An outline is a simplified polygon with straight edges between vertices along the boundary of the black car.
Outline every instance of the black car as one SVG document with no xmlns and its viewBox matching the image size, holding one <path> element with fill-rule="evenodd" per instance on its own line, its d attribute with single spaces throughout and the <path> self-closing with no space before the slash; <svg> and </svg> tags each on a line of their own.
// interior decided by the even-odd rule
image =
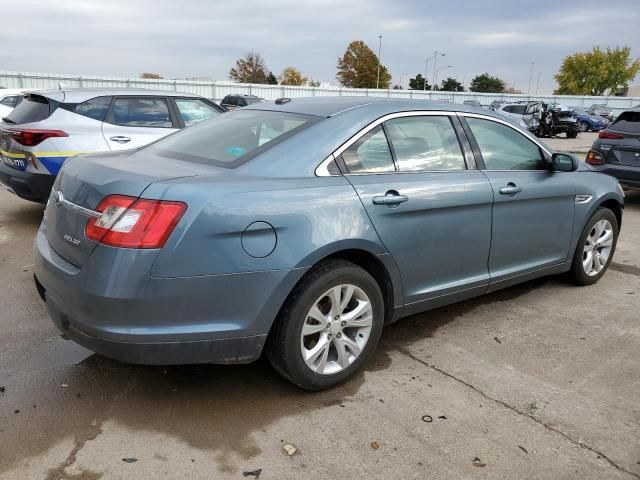
<svg viewBox="0 0 640 480">
<path fill-rule="evenodd" d="M 224 97 L 220 104 L 229 110 L 231 110 L 242 107 L 265 101 L 263 98 L 252 95 L 247 95 L 235 94 L 233 95 L 228 95 Z"/>
<path fill-rule="evenodd" d="M 633 109 L 622 112 L 617 118 L 607 129 L 600 131 L 598 136 L 587 155 L 586 162 L 603 173 L 611 175 L 617 178 L 623 187 L 628 188 L 640 189 L 640 109 Z"/>
</svg>

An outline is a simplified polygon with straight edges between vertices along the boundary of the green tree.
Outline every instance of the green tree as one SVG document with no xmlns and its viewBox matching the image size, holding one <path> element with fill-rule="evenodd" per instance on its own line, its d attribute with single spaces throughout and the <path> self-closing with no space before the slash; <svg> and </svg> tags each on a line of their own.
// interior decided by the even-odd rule
<svg viewBox="0 0 640 480">
<path fill-rule="evenodd" d="M 471 82 L 469 90 L 473 92 L 494 93 L 500 93 L 504 91 L 505 87 L 505 82 L 499 78 L 492 76 L 487 73 L 482 73 L 484 74 L 477 75 Z"/>
<path fill-rule="evenodd" d="M 307 82 L 307 85 L 311 87 L 320 87 L 321 82 L 313 79 L 311 78 L 309 78 Z"/>
<path fill-rule="evenodd" d="M 293 67 L 286 67 L 281 74 L 279 78 L 281 86 L 282 85 L 301 86 L 306 84 L 308 79 L 303 76 L 301 72 Z"/>
<path fill-rule="evenodd" d="M 267 68 L 263 58 L 258 52 L 250 52 L 242 58 L 237 60 L 235 67 L 230 69 L 229 76 L 231 80 L 241 83 L 253 83 L 262 84 L 267 83 L 268 76 L 270 72 Z"/>
<path fill-rule="evenodd" d="M 461 92 L 465 91 L 463 85 L 454 78 L 448 77 L 447 79 L 442 81 L 441 86 L 438 90 L 444 91 L 448 91 Z"/>
<path fill-rule="evenodd" d="M 559 88 L 553 93 L 559 95 L 592 95 L 597 96 L 602 95 L 606 92 L 615 93 L 618 87 L 627 87 L 630 81 L 634 80 L 640 69 L 640 58 L 631 59 L 631 50 L 629 46 L 604 49 L 595 46 L 589 53 L 578 53 L 565 57 L 559 71 L 555 76 Z"/>
<path fill-rule="evenodd" d="M 362 41 L 352 41 L 348 46 L 343 56 L 338 59 L 337 67 L 338 71 L 336 76 L 341 85 L 350 88 L 376 88 L 378 68 L 378 58 L 372 50 Z M 379 87 L 385 89 L 389 88 L 392 76 L 384 65 L 380 65 Z"/>
<path fill-rule="evenodd" d="M 409 82 L 409 89 L 414 90 L 425 90 L 425 81 L 426 83 L 426 90 L 431 90 L 431 86 L 428 82 L 421 74 L 417 74 L 416 77 L 410 79 Z"/>
<path fill-rule="evenodd" d="M 278 81 L 275 75 L 270 71 L 269 72 L 267 76 L 265 84 L 266 83 L 272 85 L 277 85 L 278 83 Z"/>
</svg>

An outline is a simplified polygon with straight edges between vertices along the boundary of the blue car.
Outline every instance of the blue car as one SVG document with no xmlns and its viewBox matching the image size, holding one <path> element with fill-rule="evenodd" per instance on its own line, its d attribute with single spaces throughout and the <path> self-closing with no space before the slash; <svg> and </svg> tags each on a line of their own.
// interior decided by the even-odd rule
<svg viewBox="0 0 640 480">
<path fill-rule="evenodd" d="M 605 129 L 609 124 L 609 120 L 603 117 L 597 115 L 589 114 L 585 111 L 579 108 L 574 107 L 570 107 L 572 111 L 572 115 L 578 122 L 578 127 L 581 132 L 594 131 L 599 131 Z"/>
<path fill-rule="evenodd" d="M 380 338 L 383 326 L 404 317 L 543 276 L 567 272 L 579 286 L 593 284 L 603 276 L 613 258 L 622 218 L 624 196 L 616 179 L 599 173 L 568 155 L 555 152 L 515 124 L 486 110 L 450 103 L 369 98 L 329 97 L 262 102 L 215 117 L 136 150 L 75 156 L 66 162 L 56 179 L 34 245 L 36 286 L 54 322 L 67 337 L 94 351 L 125 362 L 142 364 L 245 363 L 256 360 L 264 352 L 278 372 L 305 390 L 326 389 L 352 376 L 370 357 Z"/>
</svg>

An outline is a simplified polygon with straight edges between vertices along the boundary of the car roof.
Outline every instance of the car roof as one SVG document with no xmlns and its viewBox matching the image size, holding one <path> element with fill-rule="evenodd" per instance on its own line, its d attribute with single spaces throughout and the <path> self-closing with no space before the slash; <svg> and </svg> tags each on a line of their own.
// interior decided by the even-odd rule
<svg viewBox="0 0 640 480">
<path fill-rule="evenodd" d="M 288 99 L 287 103 L 281 100 L 269 101 L 244 107 L 244 109 L 278 111 L 326 117 L 332 117 L 358 108 L 364 115 L 385 115 L 391 113 L 405 111 L 438 110 L 487 114 L 487 110 L 477 107 L 440 100 L 423 100 L 371 97 L 325 96 L 327 97 L 308 97 Z"/>
<path fill-rule="evenodd" d="M 0 91 L 0 97 L 4 97 L 10 95 L 17 95 L 22 93 L 28 90 L 29 89 L 9 89 L 1 88 Z"/>
<path fill-rule="evenodd" d="M 255 95 L 245 94 L 228 94 L 230 95 L 226 95 L 226 97 L 235 97 L 252 98 L 262 98 Z"/>
<path fill-rule="evenodd" d="M 200 96 L 188 93 L 164 90 L 154 90 L 139 88 L 112 88 L 108 89 L 100 88 L 85 88 L 79 89 L 64 88 L 60 89 L 40 90 L 34 93 L 63 102 L 74 103 L 78 103 L 100 96 L 156 96 L 197 97 L 202 98 Z M 30 92 L 31 90 L 25 88 L 24 92 Z"/>
</svg>

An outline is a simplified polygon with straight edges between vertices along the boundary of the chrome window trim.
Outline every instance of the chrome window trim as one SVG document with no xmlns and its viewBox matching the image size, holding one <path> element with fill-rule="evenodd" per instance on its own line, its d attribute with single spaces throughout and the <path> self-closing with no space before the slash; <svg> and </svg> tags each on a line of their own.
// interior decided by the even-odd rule
<svg viewBox="0 0 640 480">
<path fill-rule="evenodd" d="M 359 131 L 346 141 L 324 160 L 318 166 L 315 171 L 315 176 L 338 176 L 332 175 L 328 172 L 328 164 L 339 156 L 354 143 L 371 130 L 381 124 L 388 120 L 399 118 L 417 116 L 455 116 L 457 112 L 449 111 L 439 111 L 431 110 L 421 111 L 412 111 L 398 112 L 387 114 L 375 120 Z M 342 175 L 360 175 L 383 174 L 408 173 L 449 172 L 448 170 L 417 170 L 402 172 L 397 171 L 383 172 L 376 172 L 346 173 Z M 468 171 L 471 169 L 467 168 L 466 169 L 456 170 L 454 172 Z M 466 163 L 463 146 L 460 145 L 462 153 Z"/>
<path fill-rule="evenodd" d="M 553 154 L 542 144 L 536 140 L 524 134 L 514 125 L 507 121 L 488 115 L 464 112 L 456 112 L 457 117 L 464 117 L 477 118 L 496 122 L 511 128 L 523 137 L 533 143 L 549 156 Z M 548 172 L 551 171 L 547 169 L 531 170 L 517 170 L 505 169 L 503 170 L 486 168 L 481 170 L 489 172 Z"/>
</svg>

